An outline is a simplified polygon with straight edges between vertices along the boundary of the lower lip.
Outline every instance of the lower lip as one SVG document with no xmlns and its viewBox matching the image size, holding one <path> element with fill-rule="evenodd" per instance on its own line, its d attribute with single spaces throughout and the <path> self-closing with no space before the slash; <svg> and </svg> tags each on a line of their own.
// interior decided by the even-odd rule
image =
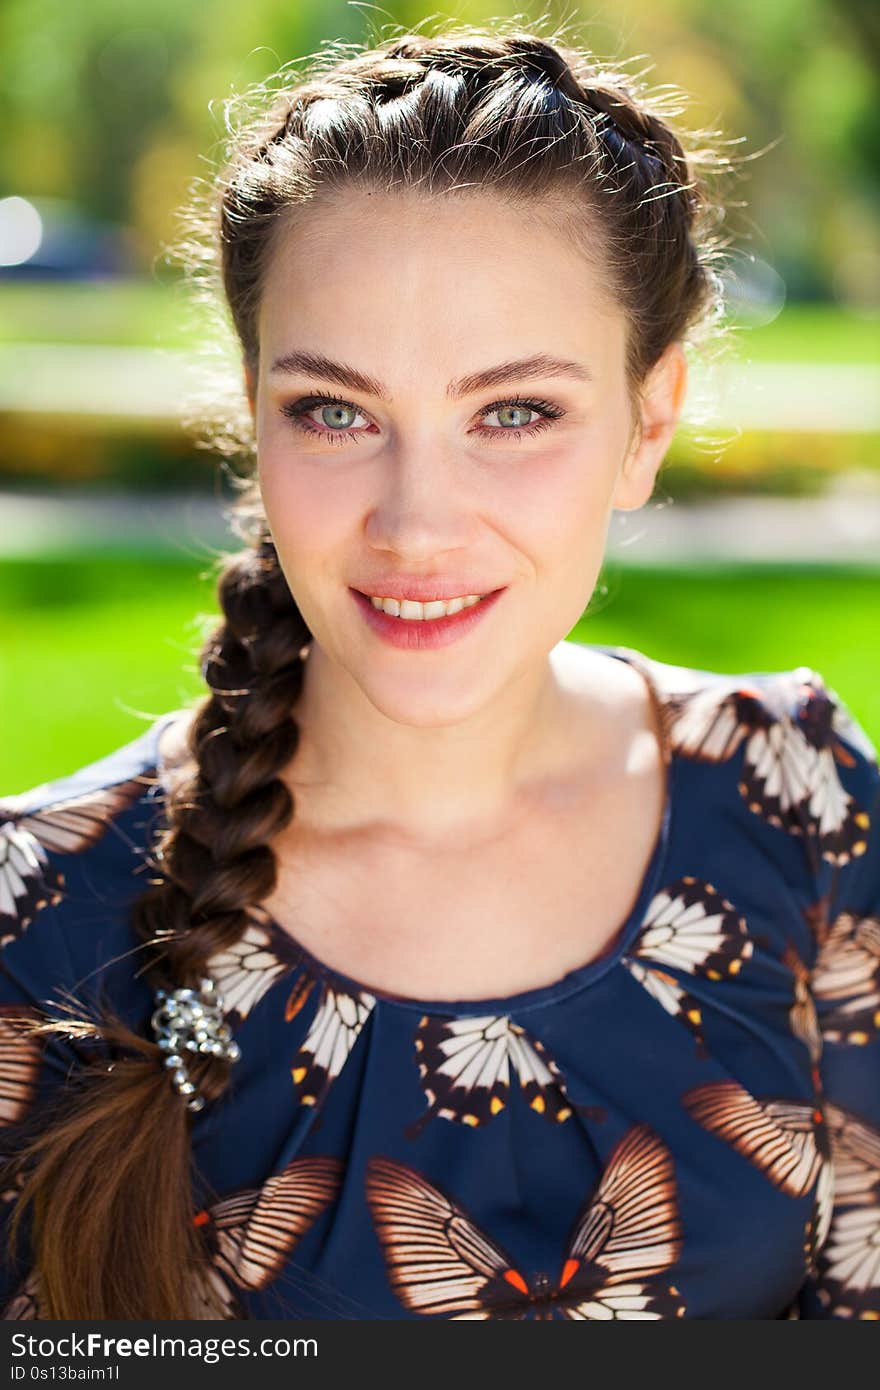
<svg viewBox="0 0 880 1390">
<path fill-rule="evenodd" d="M 371 600 L 353 588 L 352 594 L 371 628 L 390 645 L 407 650 L 431 650 L 448 646 L 477 626 L 490 608 L 494 607 L 504 590 L 499 589 L 482 598 L 479 602 L 452 615 L 426 620 L 397 618 L 373 606 Z"/>
</svg>

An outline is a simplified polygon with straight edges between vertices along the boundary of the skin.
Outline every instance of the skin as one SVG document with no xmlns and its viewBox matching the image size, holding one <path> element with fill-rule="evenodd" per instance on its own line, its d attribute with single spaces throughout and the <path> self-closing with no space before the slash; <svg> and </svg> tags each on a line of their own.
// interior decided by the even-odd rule
<svg viewBox="0 0 880 1390">
<path fill-rule="evenodd" d="M 607 291 L 601 273 L 537 210 L 527 215 L 486 192 L 440 196 L 359 190 L 338 193 L 298 212 L 296 226 L 281 232 L 267 270 L 259 317 L 259 371 L 245 379 L 256 432 L 260 490 L 285 577 L 313 636 L 297 715 L 302 737 L 296 760 L 297 819 L 324 829 L 370 827 L 394 843 L 432 854 L 454 843 L 489 841 L 534 812 L 535 791 L 571 774 L 607 776 L 609 738 L 624 690 L 645 698 L 641 677 L 610 657 L 579 650 L 575 677 L 566 638 L 590 600 L 601 567 L 611 511 L 637 509 L 647 501 L 682 410 L 687 364 L 680 343 L 671 344 L 649 376 L 634 412 L 623 373 L 627 321 Z M 378 572 L 480 578 L 480 593 L 506 584 L 508 590 L 473 632 L 437 652 L 390 648 L 367 626 L 350 593 Z M 536 353 L 554 354 L 586 365 L 594 380 L 510 380 L 451 402 L 445 392 L 452 378 Z M 295 349 L 306 349 L 359 368 L 387 385 L 389 401 L 324 379 L 271 371 L 276 358 Z M 320 402 L 308 411 L 314 427 L 348 435 L 342 444 L 301 432 L 281 409 L 320 390 L 357 409 L 340 413 Z M 540 415 L 486 410 L 517 395 L 549 402 L 566 413 L 530 438 L 526 430 Z"/>
</svg>

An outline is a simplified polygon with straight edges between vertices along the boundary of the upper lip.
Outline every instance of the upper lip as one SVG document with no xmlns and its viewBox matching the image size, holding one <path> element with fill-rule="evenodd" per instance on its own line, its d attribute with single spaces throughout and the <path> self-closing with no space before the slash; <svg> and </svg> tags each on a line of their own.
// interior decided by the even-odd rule
<svg viewBox="0 0 880 1390">
<path fill-rule="evenodd" d="M 458 597 L 473 595 L 484 596 L 495 591 L 498 586 L 487 586 L 466 581 L 457 581 L 445 579 L 409 578 L 411 579 L 390 578 L 386 580 L 377 580 L 369 587 L 359 587 L 358 591 L 368 597 L 384 597 L 425 602 L 433 599 L 446 601 Z"/>
</svg>

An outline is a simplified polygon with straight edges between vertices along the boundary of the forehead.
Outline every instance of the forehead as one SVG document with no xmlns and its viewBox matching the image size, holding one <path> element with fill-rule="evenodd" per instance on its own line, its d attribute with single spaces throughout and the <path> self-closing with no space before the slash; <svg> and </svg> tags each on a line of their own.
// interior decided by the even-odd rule
<svg viewBox="0 0 880 1390">
<path fill-rule="evenodd" d="M 624 318 L 605 287 L 599 247 L 591 247 L 586 214 L 559 205 L 514 203 L 493 193 L 469 190 L 431 196 L 410 190 L 386 192 L 354 189 L 336 191 L 290 213 L 278 227 L 264 279 L 259 316 L 261 366 L 287 350 L 305 347 L 358 361 L 373 370 L 380 356 L 393 376 L 394 364 L 443 361 L 464 370 L 476 358 L 519 356 L 511 348 L 575 356 L 589 352 L 593 365 L 610 370 L 623 356 Z M 574 216 L 580 218 L 577 239 L 572 230 Z"/>
</svg>

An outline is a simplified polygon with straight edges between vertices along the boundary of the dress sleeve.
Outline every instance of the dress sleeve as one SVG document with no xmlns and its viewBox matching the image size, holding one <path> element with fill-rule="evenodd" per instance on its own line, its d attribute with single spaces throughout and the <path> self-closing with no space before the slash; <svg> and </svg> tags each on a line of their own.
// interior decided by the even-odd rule
<svg viewBox="0 0 880 1390">
<path fill-rule="evenodd" d="M 15 1129 L 39 1109 L 42 1099 L 63 1083 L 76 1063 L 76 1055 L 66 1041 L 53 1034 L 36 1037 L 22 1028 L 22 1023 L 58 1013 L 53 1005 L 60 997 L 57 989 L 66 975 L 59 950 L 58 927 L 45 921 L 30 941 L 7 942 L 0 953 L 0 1153 L 5 1155 L 6 1145 Z M 18 1234 L 16 1251 L 9 1251 L 8 1226 L 19 1190 L 14 1184 L 0 1191 L 0 1241 L 3 1247 L 0 1262 L 0 1316 L 5 1320 L 37 1317 L 37 1307 L 31 1278 L 30 1220 L 27 1213 Z M 58 908 L 47 907 L 47 918 L 58 912 Z"/>
<path fill-rule="evenodd" d="M 23 1019 L 84 1017 L 98 1022 L 107 1008 L 137 1029 L 148 1025 L 153 993 L 143 973 L 146 946 L 131 926 L 130 905 L 146 888 L 151 868 L 147 851 L 156 825 L 163 819 L 157 774 L 158 736 L 178 712 L 173 710 L 134 740 L 72 773 L 18 794 L 0 796 L 0 1154 L 14 1151 L 17 1126 L 25 1124 L 38 1130 L 43 1106 L 84 1067 L 112 1051 L 104 1039 L 56 1033 L 33 1035 L 22 1030 Z M 29 1212 L 24 1212 L 19 1240 L 20 1258 L 10 1259 L 6 1235 L 18 1190 L 0 1191 L 0 1319 L 37 1317 L 29 1260 Z"/>
<path fill-rule="evenodd" d="M 830 701 L 826 748 L 818 755 L 811 783 L 814 823 L 844 828 L 836 848 L 814 859 L 814 890 L 810 922 L 814 951 L 809 983 L 821 1043 L 816 1090 L 823 1100 L 826 1142 L 834 1188 L 819 1194 L 813 1225 L 813 1268 L 797 1300 L 801 1318 L 880 1318 L 880 769 L 872 742 L 834 691 L 818 682 Z"/>
<path fill-rule="evenodd" d="M 55 799 L 46 789 L 0 800 L 0 1155 L 13 1152 L 16 1127 L 35 1121 L 44 1103 L 103 1043 L 52 1034 L 32 1035 L 23 1026 L 27 1021 L 66 1017 L 68 1006 L 77 1017 L 93 1003 L 92 984 L 101 982 L 105 957 L 124 953 L 127 939 L 122 920 L 108 901 L 113 847 L 104 835 L 109 822 L 97 816 L 109 794 L 101 790 L 87 797 Z M 36 1318 L 37 1306 L 31 1272 L 30 1213 L 25 1212 L 14 1253 L 9 1249 L 8 1228 L 19 1188 L 9 1183 L 0 1192 L 0 1319 Z"/>
</svg>

